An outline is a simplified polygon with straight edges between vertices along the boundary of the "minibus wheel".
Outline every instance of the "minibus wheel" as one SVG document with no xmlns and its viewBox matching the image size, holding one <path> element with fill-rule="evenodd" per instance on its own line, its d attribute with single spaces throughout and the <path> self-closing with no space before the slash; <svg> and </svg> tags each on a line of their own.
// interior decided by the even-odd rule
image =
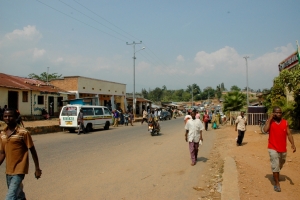
<svg viewBox="0 0 300 200">
<path fill-rule="evenodd" d="M 75 129 L 69 129 L 70 134 L 71 133 L 75 133 Z"/>
<path fill-rule="evenodd" d="M 87 132 L 92 132 L 93 128 L 92 130 L 92 124 L 87 124 L 86 129 Z"/>
<path fill-rule="evenodd" d="M 110 123 L 107 121 L 104 127 L 104 130 L 109 130 Z"/>
</svg>

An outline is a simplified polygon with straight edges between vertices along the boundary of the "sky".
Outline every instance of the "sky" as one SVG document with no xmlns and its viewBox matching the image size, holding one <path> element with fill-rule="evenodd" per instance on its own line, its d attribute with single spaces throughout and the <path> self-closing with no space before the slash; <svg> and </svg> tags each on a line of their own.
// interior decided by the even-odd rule
<svg viewBox="0 0 300 200">
<path fill-rule="evenodd" d="M 215 88 L 223 82 L 227 89 L 234 85 L 244 89 L 247 85 L 247 69 L 248 69 L 248 86 L 254 90 L 272 87 L 273 78 L 279 75 L 278 64 L 290 55 L 297 49 L 296 40 L 300 40 L 299 11 L 300 1 L 290 0 L 184 0 L 64 0 L 0 0 L 0 72 L 12 75 L 26 77 L 31 73 L 40 74 L 44 72 L 62 74 L 62 76 L 82 76 L 126 84 L 127 92 L 132 92 L 135 79 L 135 91 L 140 92 L 143 88 L 147 90 L 165 86 L 169 89 L 186 89 L 188 85 L 196 83 L 202 90 L 208 86 Z M 247 68 L 244 56 L 249 56 Z M 135 51 L 135 71 L 133 59 Z M 129 45 L 141 42 L 141 44 Z"/>
</svg>

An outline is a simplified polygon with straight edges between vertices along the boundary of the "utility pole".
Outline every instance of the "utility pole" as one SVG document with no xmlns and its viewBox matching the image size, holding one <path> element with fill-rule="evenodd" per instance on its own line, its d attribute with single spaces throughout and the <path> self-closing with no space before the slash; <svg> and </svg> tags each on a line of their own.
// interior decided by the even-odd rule
<svg viewBox="0 0 300 200">
<path fill-rule="evenodd" d="M 49 68 L 48 66 L 47 68 L 47 85 L 49 85 L 48 80 Z"/>
<path fill-rule="evenodd" d="M 246 64 L 246 80 L 247 84 L 246 82 L 247 86 L 247 106 L 249 106 L 249 94 L 248 87 L 249 89 L 248 84 L 248 64 L 247 59 L 250 57 L 248 56 L 243 57 L 245 58 Z"/>
<path fill-rule="evenodd" d="M 133 55 L 134 53 L 133 60 L 133 114 L 135 117 L 136 113 L 136 107 L 135 92 L 135 58 L 136 60 L 135 53 L 136 53 L 135 49 L 135 45 L 138 44 L 142 44 L 142 41 L 141 41 L 138 43 L 137 44 L 134 40 L 132 44 L 131 42 L 130 44 L 127 42 L 125 43 L 128 45 L 133 45 Z M 142 50 L 146 48 L 141 48 L 143 49 L 139 49 Z"/>
<path fill-rule="evenodd" d="M 192 106 L 191 106 L 193 109 L 193 88 L 192 91 Z"/>
</svg>

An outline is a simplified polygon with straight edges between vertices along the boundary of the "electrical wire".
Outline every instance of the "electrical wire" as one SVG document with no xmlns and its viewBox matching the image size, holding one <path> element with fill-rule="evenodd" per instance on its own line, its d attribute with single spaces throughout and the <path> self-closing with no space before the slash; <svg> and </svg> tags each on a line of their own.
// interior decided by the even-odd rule
<svg viewBox="0 0 300 200">
<path fill-rule="evenodd" d="M 68 4 L 60 0 L 59 0 L 60 2 L 74 10 L 85 16 L 101 25 L 116 33 L 117 34 L 122 36 L 130 40 L 133 38 L 130 38 L 114 30 L 100 22 L 89 16 L 80 11 Z"/>
<path fill-rule="evenodd" d="M 72 0 L 75 2 L 79 5 L 86 9 L 97 16 L 105 21 L 115 27 L 132 37 L 138 41 L 142 41 L 136 38 L 136 37 L 125 31 L 111 22 L 106 19 L 93 11 L 80 3 L 76 0 Z M 154 58 L 155 59 L 162 63 L 163 65 L 168 66 L 151 50 L 145 43 L 144 45 L 148 51 L 149 50 L 154 56 L 155 57 L 157 58 Z M 153 60 L 153 56 L 152 58 Z"/>
<path fill-rule="evenodd" d="M 113 35 L 102 30 L 95 27 L 80 20 L 65 13 L 64 13 L 61 11 L 51 6 L 50 6 L 47 4 L 38 0 L 35 0 L 38 2 L 58 12 L 75 20 L 81 23 L 94 29 L 99 31 L 112 37 L 121 41 L 126 42 L 126 41 Z"/>
<path fill-rule="evenodd" d="M 103 17 L 94 12 L 90 9 L 78 2 L 79 1 L 73 0 L 75 2 L 81 6 L 97 16 L 113 26 L 117 28 L 127 34 L 133 38 L 137 39 L 136 37 L 125 31 L 119 27 L 110 22 Z M 140 41 L 139 39 L 138 41 Z"/>
</svg>

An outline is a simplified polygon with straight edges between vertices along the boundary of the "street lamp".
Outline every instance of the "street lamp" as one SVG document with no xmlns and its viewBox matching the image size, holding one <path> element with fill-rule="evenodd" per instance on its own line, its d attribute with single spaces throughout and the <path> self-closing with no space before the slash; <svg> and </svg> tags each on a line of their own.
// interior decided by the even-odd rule
<svg viewBox="0 0 300 200">
<path fill-rule="evenodd" d="M 145 47 L 141 47 L 143 48 L 136 51 L 135 50 L 135 45 L 137 44 L 141 44 L 142 42 L 141 40 L 139 43 L 135 43 L 133 40 L 133 43 L 129 44 L 128 42 L 125 44 L 129 45 L 133 45 L 133 54 L 134 52 L 133 61 L 133 114 L 135 117 L 136 113 L 136 107 L 135 92 L 135 61 L 136 57 L 135 56 L 136 52 L 140 51 L 145 49 Z"/>
<path fill-rule="evenodd" d="M 247 84 L 246 82 L 247 86 L 247 106 L 249 106 L 249 99 L 248 84 L 248 64 L 247 59 L 250 57 L 248 56 L 243 57 L 245 58 L 246 62 L 246 80 Z"/>
</svg>

